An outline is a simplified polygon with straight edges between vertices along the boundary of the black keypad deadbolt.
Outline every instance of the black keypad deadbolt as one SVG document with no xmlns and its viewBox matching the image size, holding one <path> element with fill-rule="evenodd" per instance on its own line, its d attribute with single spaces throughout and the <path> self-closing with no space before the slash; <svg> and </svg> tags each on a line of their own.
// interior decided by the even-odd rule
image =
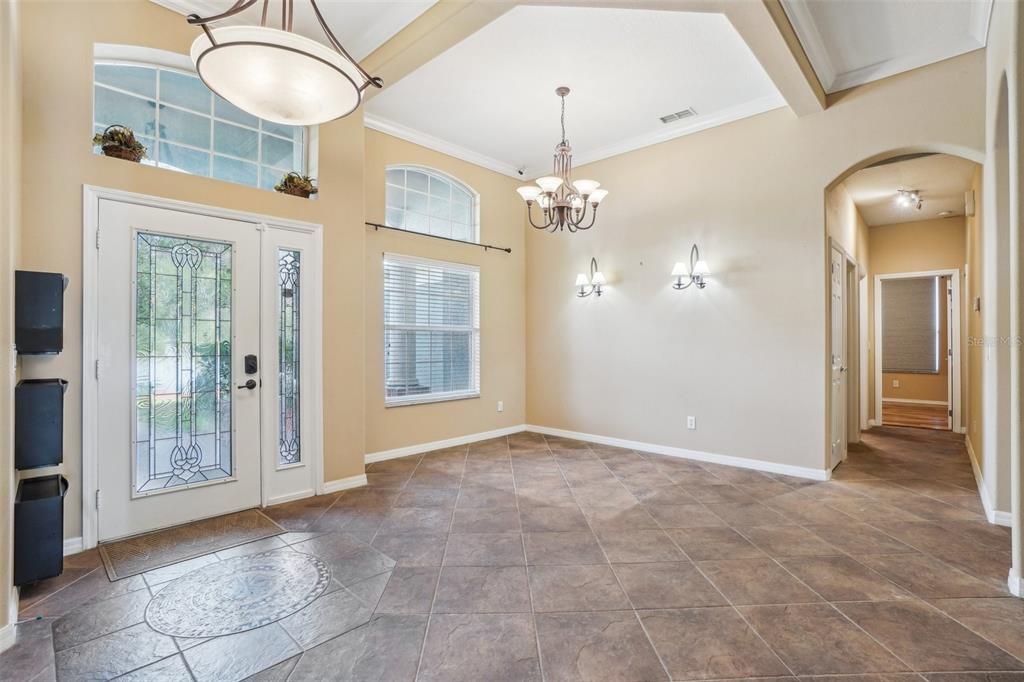
<svg viewBox="0 0 1024 682">
<path fill-rule="evenodd" d="M 245 374 L 256 374 L 258 371 L 258 360 L 257 356 L 253 354 L 249 354 L 244 356 L 244 368 Z"/>
</svg>

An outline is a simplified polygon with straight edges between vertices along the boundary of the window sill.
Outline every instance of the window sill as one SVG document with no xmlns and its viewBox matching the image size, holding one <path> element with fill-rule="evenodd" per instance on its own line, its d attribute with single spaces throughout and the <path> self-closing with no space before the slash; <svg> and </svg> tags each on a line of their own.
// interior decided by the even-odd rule
<svg viewBox="0 0 1024 682">
<path fill-rule="evenodd" d="M 389 399 L 385 398 L 385 408 L 391 408 L 432 403 L 477 399 L 480 397 L 479 391 L 464 393 L 451 393 L 406 397 Z"/>
</svg>

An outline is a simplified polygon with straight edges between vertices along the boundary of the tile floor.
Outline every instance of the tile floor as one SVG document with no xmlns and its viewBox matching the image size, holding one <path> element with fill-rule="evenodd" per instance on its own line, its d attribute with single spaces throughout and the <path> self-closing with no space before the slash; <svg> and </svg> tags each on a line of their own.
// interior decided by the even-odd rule
<svg viewBox="0 0 1024 682">
<path fill-rule="evenodd" d="M 0 678 L 5 680 L 84 679 L 187 680 L 431 680 L 485 682 L 504 680 L 664 680 L 844 676 L 849 680 L 1024 680 L 1024 602 L 1007 594 L 1009 530 L 985 523 L 962 440 L 951 433 L 882 427 L 869 432 L 827 483 L 662 457 L 528 433 L 369 466 L 367 487 L 268 509 L 289 533 L 110 584 L 93 551 L 69 558 L 65 576 L 24 591 L 17 645 L 0 657 Z M 259 629 L 211 639 L 171 638 L 148 627 L 144 607 L 168 582 L 209 563 L 263 551 L 309 552 L 329 564 L 334 581 L 321 597 L 297 613 Z"/>
</svg>

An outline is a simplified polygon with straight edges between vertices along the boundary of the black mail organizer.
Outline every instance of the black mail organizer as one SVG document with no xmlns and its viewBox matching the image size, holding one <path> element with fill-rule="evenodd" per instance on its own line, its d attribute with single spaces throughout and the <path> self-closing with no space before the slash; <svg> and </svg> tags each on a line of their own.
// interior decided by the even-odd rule
<svg viewBox="0 0 1024 682">
<path fill-rule="evenodd" d="M 21 480 L 18 485 L 14 506 L 14 585 L 22 586 L 62 574 L 63 568 L 63 506 L 68 487 L 68 481 L 60 474 Z"/>
<path fill-rule="evenodd" d="M 61 353 L 63 347 L 63 299 L 68 280 L 63 274 L 27 271 L 15 271 L 15 344 L 17 352 L 22 355 L 44 355 Z"/>
<path fill-rule="evenodd" d="M 19 382 L 15 389 L 15 469 L 23 470 L 60 465 L 63 460 L 63 402 L 68 382 L 62 379 L 27 379 Z"/>
</svg>

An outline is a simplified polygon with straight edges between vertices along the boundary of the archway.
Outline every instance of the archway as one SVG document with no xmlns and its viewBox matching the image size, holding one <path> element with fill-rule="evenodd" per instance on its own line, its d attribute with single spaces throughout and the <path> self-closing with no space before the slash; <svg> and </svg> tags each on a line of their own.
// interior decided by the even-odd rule
<svg viewBox="0 0 1024 682">
<path fill-rule="evenodd" d="M 1022 246 L 1010 231 L 1014 223 L 1013 182 L 1008 103 L 1009 99 L 1004 78 L 996 120 L 996 140 L 990 138 L 988 154 L 941 144 L 890 149 L 865 158 L 847 168 L 825 187 L 825 205 L 826 293 L 830 290 L 835 241 L 829 230 L 830 194 L 858 171 L 896 158 L 927 154 L 945 154 L 977 163 L 983 167 L 983 193 L 977 197 L 983 238 L 981 248 L 981 297 L 977 299 L 983 325 L 977 332 L 981 338 L 964 339 L 966 357 L 968 344 L 981 367 L 982 409 L 981 445 L 975 454 L 981 465 L 974 471 L 984 470 L 984 484 L 979 483 L 979 492 L 990 491 L 986 511 L 989 521 L 1012 526 L 1010 586 L 1019 590 L 1023 552 L 1020 523 L 1020 426 L 1024 419 L 1019 391 L 1024 385 L 1024 365 L 1019 359 L 1017 315 L 1011 314 L 1013 306 L 1024 304 L 1024 290 L 1017 292 L 1016 285 L 1023 284 L 1015 275 L 1014 267 L 1021 255 L 1016 252 Z M 833 429 L 833 387 L 826 379 L 826 431 Z M 832 323 L 826 325 L 826 378 L 831 376 L 833 345 Z M 831 296 L 825 295 L 826 320 L 831 322 Z M 974 306 L 975 290 L 969 301 L 964 299 L 965 306 Z"/>
</svg>

